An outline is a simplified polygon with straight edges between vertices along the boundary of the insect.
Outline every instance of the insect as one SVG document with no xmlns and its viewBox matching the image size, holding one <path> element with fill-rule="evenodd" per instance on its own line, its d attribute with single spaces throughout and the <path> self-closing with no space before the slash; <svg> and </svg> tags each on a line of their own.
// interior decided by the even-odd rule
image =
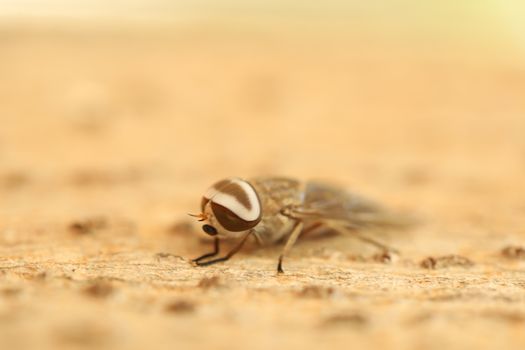
<svg viewBox="0 0 525 350">
<path fill-rule="evenodd" d="M 350 232 L 357 238 L 375 246 L 384 251 L 396 251 L 383 244 L 360 234 L 357 229 L 373 225 L 396 225 L 397 217 L 388 212 L 378 205 L 338 187 L 321 182 L 312 181 L 303 183 L 295 179 L 282 177 L 266 177 L 246 180 L 239 178 L 230 178 L 219 181 L 212 185 L 204 194 L 201 201 L 201 214 L 189 214 L 205 224 L 201 227 L 205 233 L 214 237 L 214 250 L 191 261 L 198 266 L 206 266 L 228 260 L 240 250 L 248 238 L 252 235 L 262 245 L 272 244 L 285 240 L 285 244 L 277 263 L 277 273 L 283 273 L 283 261 L 300 235 L 321 230 L 330 230 L 340 232 Z M 238 243 L 232 250 L 222 257 L 216 257 L 220 252 L 220 239 L 237 239 Z"/>
</svg>

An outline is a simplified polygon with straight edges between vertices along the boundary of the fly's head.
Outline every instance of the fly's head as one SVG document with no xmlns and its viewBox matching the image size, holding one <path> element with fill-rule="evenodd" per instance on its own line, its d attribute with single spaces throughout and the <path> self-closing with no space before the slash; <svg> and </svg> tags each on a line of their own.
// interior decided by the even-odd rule
<svg viewBox="0 0 525 350">
<path fill-rule="evenodd" d="M 237 236 L 241 233 L 252 229 L 259 223 L 262 217 L 262 209 L 258 194 L 251 184 L 244 180 L 237 178 L 229 178 L 218 182 L 211 186 L 204 194 L 201 201 L 201 214 L 193 215 L 204 223 L 202 227 L 203 231 L 209 235 L 227 238 Z"/>
</svg>

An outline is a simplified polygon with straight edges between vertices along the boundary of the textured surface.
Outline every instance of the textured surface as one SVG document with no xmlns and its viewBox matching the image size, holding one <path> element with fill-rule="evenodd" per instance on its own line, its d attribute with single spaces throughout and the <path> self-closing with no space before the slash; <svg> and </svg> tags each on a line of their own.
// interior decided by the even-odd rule
<svg viewBox="0 0 525 350">
<path fill-rule="evenodd" d="M 364 28 L 359 35 L 335 36 L 326 41 L 319 35 L 262 33 L 256 29 L 240 33 L 230 27 L 219 29 L 210 25 L 162 30 L 142 28 L 117 30 L 3 25 L 0 32 L 0 348 L 56 349 L 60 346 L 134 349 L 159 348 L 179 349 L 184 345 L 205 349 L 337 348 L 418 349 L 489 348 L 524 349 L 525 343 L 525 243 L 525 73 L 522 53 L 502 40 L 476 40 L 470 36 L 437 36 L 431 43 L 394 26 L 399 37 Z M 194 268 L 186 260 L 212 249 L 186 213 L 198 211 L 200 197 L 209 185 L 225 176 L 257 176 L 268 174 L 329 179 L 388 206 L 417 214 L 422 223 L 409 232 L 370 232 L 402 251 L 399 257 L 383 256 L 348 236 L 300 241 L 285 264 L 287 274 L 276 277 L 275 266 L 281 247 L 247 248 L 228 263 L 207 268 Z"/>
</svg>

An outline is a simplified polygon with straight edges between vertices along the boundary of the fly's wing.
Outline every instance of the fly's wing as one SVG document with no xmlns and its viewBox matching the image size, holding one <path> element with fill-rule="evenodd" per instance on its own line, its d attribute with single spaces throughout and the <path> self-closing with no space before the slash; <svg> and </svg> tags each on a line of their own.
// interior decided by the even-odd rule
<svg viewBox="0 0 525 350">
<path fill-rule="evenodd" d="M 388 211 L 378 204 L 335 186 L 320 182 L 310 182 L 306 184 L 305 192 L 305 196 L 301 207 L 294 208 L 294 214 L 306 219 L 317 220 L 324 220 L 337 221 L 349 228 L 356 228 L 374 226 L 387 226 L 394 227 L 407 226 L 408 222 L 406 217 L 400 214 L 396 214 Z"/>
</svg>

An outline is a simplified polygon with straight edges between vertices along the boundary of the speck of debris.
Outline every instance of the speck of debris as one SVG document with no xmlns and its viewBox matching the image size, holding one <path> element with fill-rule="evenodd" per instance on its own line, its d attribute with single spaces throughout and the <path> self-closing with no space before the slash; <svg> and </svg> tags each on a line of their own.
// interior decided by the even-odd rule
<svg viewBox="0 0 525 350">
<path fill-rule="evenodd" d="M 372 259 L 376 262 L 387 264 L 395 262 L 398 258 L 397 254 L 394 254 L 396 253 L 385 251 L 387 252 L 382 252 L 374 255 Z"/>
<path fill-rule="evenodd" d="M 113 293 L 114 291 L 114 287 L 109 282 L 102 280 L 95 280 L 97 281 L 93 281 L 87 286 L 83 289 L 84 294 L 91 297 L 96 298 L 103 298 L 107 297 Z"/>
<path fill-rule="evenodd" d="M 110 329 L 99 324 L 90 322 L 80 321 L 73 321 L 66 324 L 62 327 L 56 330 L 57 342 L 70 345 L 79 345 L 83 347 L 87 347 L 98 348 L 107 345 L 110 343 L 112 336 Z"/>
<path fill-rule="evenodd" d="M 452 293 L 450 294 L 445 294 L 430 296 L 429 299 L 431 301 L 440 302 L 447 301 L 451 301 L 460 299 L 464 296 L 460 293 Z"/>
<path fill-rule="evenodd" d="M 29 280 L 32 280 L 38 282 L 43 282 L 46 280 L 47 276 L 47 272 L 45 271 L 41 271 L 31 272 L 27 271 L 20 273 L 22 274 L 20 275 Z"/>
<path fill-rule="evenodd" d="M 29 183 L 29 178 L 25 173 L 19 172 L 14 172 L 6 174 L 1 178 L 0 184 L 1 183 L 5 188 L 10 189 L 17 189 L 22 187 Z"/>
<path fill-rule="evenodd" d="M 34 276 L 35 281 L 36 280 L 39 281 L 44 281 L 46 280 L 48 276 L 46 271 L 42 271 L 38 273 Z"/>
<path fill-rule="evenodd" d="M 358 312 L 350 312 L 346 313 L 340 313 L 332 315 L 324 319 L 321 326 L 347 326 L 362 327 L 366 325 L 369 321 L 367 317 L 362 314 Z"/>
<path fill-rule="evenodd" d="M 512 259 L 525 259 L 525 248 L 520 246 L 508 246 L 504 248 L 503 248 L 501 252 L 502 255 L 507 258 Z"/>
<path fill-rule="evenodd" d="M 15 287 L 7 287 L 0 290 L 0 294 L 1 294 L 6 297 L 14 297 L 20 294 L 22 290 L 21 288 Z"/>
<path fill-rule="evenodd" d="M 521 313 L 522 312 L 512 311 L 507 312 L 505 311 L 499 311 L 493 310 L 495 311 L 487 311 L 482 314 L 485 317 L 494 319 L 508 322 L 509 323 L 524 323 L 525 321 L 525 314 Z"/>
<path fill-rule="evenodd" d="M 169 313 L 186 314 L 192 313 L 196 310 L 196 305 L 193 303 L 189 301 L 185 300 L 177 300 L 167 304 L 164 309 L 165 311 Z"/>
<path fill-rule="evenodd" d="M 308 286 L 304 286 L 301 290 L 297 292 L 297 296 L 307 298 L 311 298 L 322 299 L 330 297 L 334 295 L 335 291 L 336 290 L 332 287 L 327 287 L 316 285 L 306 285 Z"/>
<path fill-rule="evenodd" d="M 224 285 L 222 282 L 220 277 L 215 275 L 216 276 L 202 278 L 198 283 L 197 287 L 205 289 L 215 288 L 220 287 Z"/>
<path fill-rule="evenodd" d="M 93 218 L 88 218 L 72 222 L 69 226 L 69 231 L 75 234 L 83 235 L 86 234 L 90 234 L 108 227 L 108 221 L 103 217 L 91 217 Z"/>
<path fill-rule="evenodd" d="M 169 253 L 161 252 L 155 254 L 155 258 L 159 259 L 163 259 L 172 258 L 184 261 L 186 261 L 187 260 L 183 257 L 179 255 Z"/>
<path fill-rule="evenodd" d="M 347 255 L 346 258 L 348 261 L 355 262 L 367 262 L 368 260 L 365 256 L 361 255 Z"/>
<path fill-rule="evenodd" d="M 453 267 L 470 267 L 474 265 L 472 261 L 467 258 L 457 255 L 446 255 L 448 256 L 434 257 L 428 257 L 421 261 L 420 264 L 421 267 L 427 269 L 437 269 Z"/>
<path fill-rule="evenodd" d="M 403 175 L 403 179 L 406 184 L 411 185 L 424 185 L 431 181 L 431 176 L 427 170 L 420 168 L 410 168 L 405 171 Z"/>
<path fill-rule="evenodd" d="M 434 314 L 430 312 L 423 312 L 415 315 L 407 319 L 405 323 L 410 326 L 414 326 L 421 325 L 435 318 L 435 314 Z"/>
</svg>

